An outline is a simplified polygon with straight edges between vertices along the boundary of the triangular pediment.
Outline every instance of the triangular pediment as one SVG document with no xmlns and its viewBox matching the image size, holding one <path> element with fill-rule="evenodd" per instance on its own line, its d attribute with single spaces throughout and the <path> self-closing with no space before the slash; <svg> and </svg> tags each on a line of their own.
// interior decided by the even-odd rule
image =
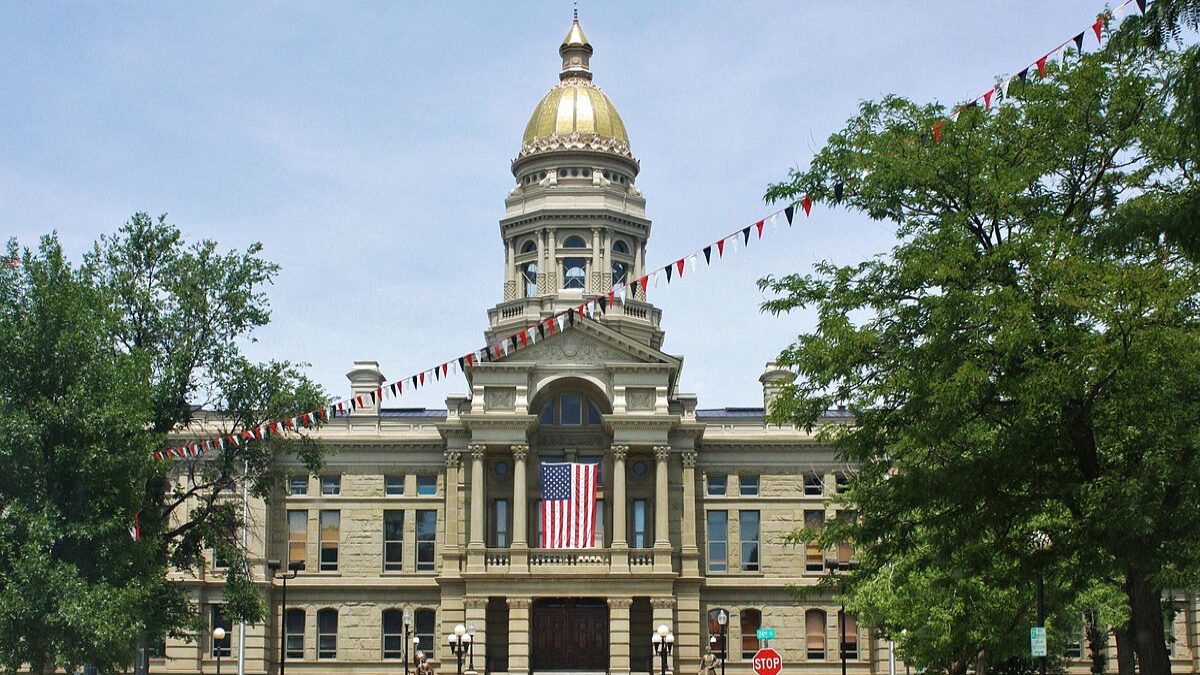
<svg viewBox="0 0 1200 675">
<path fill-rule="evenodd" d="M 679 367 L 679 359 L 621 334 L 594 321 L 577 319 L 575 323 L 526 347 L 511 353 L 500 362 L 532 362 L 562 364 L 594 365 L 610 363 L 651 364 Z"/>
</svg>

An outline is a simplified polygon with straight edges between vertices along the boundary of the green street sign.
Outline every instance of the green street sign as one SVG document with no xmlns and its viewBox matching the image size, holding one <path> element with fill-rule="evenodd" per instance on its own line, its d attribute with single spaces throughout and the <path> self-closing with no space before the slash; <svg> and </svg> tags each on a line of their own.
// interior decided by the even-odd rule
<svg viewBox="0 0 1200 675">
<path fill-rule="evenodd" d="M 760 628 L 756 630 L 756 635 L 758 640 L 771 640 L 776 639 L 776 631 L 772 628 Z"/>
<path fill-rule="evenodd" d="M 1030 635 L 1031 655 L 1035 657 L 1043 657 L 1047 656 L 1047 636 L 1045 627 L 1032 627 L 1030 630 Z"/>
</svg>

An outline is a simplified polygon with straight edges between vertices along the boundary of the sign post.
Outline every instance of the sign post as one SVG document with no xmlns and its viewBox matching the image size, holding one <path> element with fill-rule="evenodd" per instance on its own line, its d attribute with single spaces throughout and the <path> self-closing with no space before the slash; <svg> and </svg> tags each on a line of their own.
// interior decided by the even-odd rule
<svg viewBox="0 0 1200 675">
<path fill-rule="evenodd" d="M 1047 656 L 1047 636 L 1045 627 L 1032 627 L 1030 630 L 1030 641 L 1031 655 L 1034 657 L 1043 657 Z"/>
<path fill-rule="evenodd" d="M 772 648 L 768 647 L 758 650 L 754 656 L 752 662 L 752 666 L 756 675 L 779 675 L 782 669 L 782 659 L 778 652 Z"/>
</svg>

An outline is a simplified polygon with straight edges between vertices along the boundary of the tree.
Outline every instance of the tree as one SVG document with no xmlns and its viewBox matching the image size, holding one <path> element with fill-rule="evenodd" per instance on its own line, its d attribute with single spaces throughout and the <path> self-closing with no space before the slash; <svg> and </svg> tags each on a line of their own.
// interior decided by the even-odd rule
<svg viewBox="0 0 1200 675">
<path fill-rule="evenodd" d="M 0 667 L 13 672 L 25 662 L 38 672 L 90 663 L 110 672 L 132 663 L 137 642 L 145 644 L 168 635 L 191 637 L 204 627 L 183 586 L 168 581 L 168 570 L 195 570 L 212 550 L 228 561 L 224 610 L 234 620 L 261 621 L 265 611 L 237 533 L 242 526 L 240 494 L 243 481 L 254 496 L 269 497 L 280 481 L 275 459 L 282 453 L 297 456 L 311 470 L 319 469 L 323 449 L 302 435 L 252 440 L 189 460 L 156 462 L 152 456 L 178 434 L 236 433 L 271 420 L 322 406 L 325 395 L 296 365 L 285 362 L 252 363 L 240 354 L 239 344 L 270 319 L 264 289 L 277 272 L 255 244 L 243 252 L 220 253 L 212 241 L 187 246 L 177 228 L 139 212 L 115 236 L 102 238 L 77 269 L 70 267 L 53 235 L 44 239 L 37 251 L 24 251 L 19 266 L 0 272 L 0 335 L 13 354 L 0 368 L 0 537 Z M 136 514 L 142 533 L 136 543 L 126 531 Z M 208 426 L 198 426 L 200 408 L 211 409 Z M 15 242 L 9 242 L 10 257 L 20 253 Z"/>
<path fill-rule="evenodd" d="M 768 189 L 768 200 L 826 199 L 896 225 L 897 242 L 891 253 L 845 267 L 821 262 L 812 274 L 763 278 L 767 312 L 815 308 L 818 325 L 783 351 L 778 361 L 800 376 L 776 401 L 773 417 L 811 428 L 831 404 L 845 401 L 855 413 L 854 425 L 821 427 L 842 458 L 860 465 L 844 498 L 858 520 L 795 536 L 857 541 L 862 565 L 849 579 L 847 602 L 865 616 L 874 611 L 893 636 L 904 629 L 917 665 L 955 672 L 973 651 L 997 663 L 1027 648 L 1006 642 L 986 625 L 1009 618 L 1022 628 L 1033 624 L 1033 588 L 1040 573 L 1056 606 L 1068 609 L 1099 586 L 1120 587 L 1128 605 L 1133 643 L 1143 673 L 1168 673 L 1161 595 L 1165 589 L 1193 585 L 1200 575 L 1200 469 L 1196 431 L 1200 410 L 1200 270 L 1187 237 L 1172 235 L 1156 217 L 1196 198 L 1197 156 L 1170 127 L 1182 117 L 1180 81 L 1196 51 L 1149 50 L 1130 35 L 1144 27 L 1135 20 L 1105 50 L 1010 87 L 1011 98 L 993 112 L 969 105 L 951 122 L 944 107 L 893 97 L 865 104 L 804 169 Z M 921 613 L 945 612 L 967 620 L 950 645 Z M 985 622 L 962 608 L 966 597 L 986 598 Z M 905 597 L 924 606 L 890 612 Z M 1053 544 L 1040 550 L 1029 544 L 1046 535 Z"/>
</svg>

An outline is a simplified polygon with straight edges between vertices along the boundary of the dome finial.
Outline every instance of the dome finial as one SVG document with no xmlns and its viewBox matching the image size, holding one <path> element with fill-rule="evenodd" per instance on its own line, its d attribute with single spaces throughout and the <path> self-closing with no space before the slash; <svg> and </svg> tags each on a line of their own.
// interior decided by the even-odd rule
<svg viewBox="0 0 1200 675">
<path fill-rule="evenodd" d="M 568 33 L 564 39 L 559 51 L 563 59 L 563 68 L 560 74 L 560 79 L 565 80 L 571 78 L 591 79 L 589 63 L 593 50 L 582 29 L 578 16 L 577 2 L 573 12 L 573 21 Z"/>
</svg>

